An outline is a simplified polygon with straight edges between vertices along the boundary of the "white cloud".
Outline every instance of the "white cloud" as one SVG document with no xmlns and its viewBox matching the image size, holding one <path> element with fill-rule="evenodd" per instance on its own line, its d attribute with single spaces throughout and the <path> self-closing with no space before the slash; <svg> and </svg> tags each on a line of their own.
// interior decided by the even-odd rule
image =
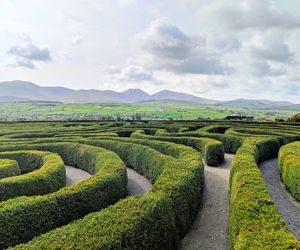
<svg viewBox="0 0 300 250">
<path fill-rule="evenodd" d="M 136 63 L 142 65 L 143 67 L 150 68 L 154 70 L 165 70 L 180 74 L 225 74 L 226 68 L 222 63 L 217 54 L 207 49 L 206 46 L 205 37 L 199 36 L 192 36 L 187 34 L 180 30 L 177 26 L 172 24 L 166 19 L 157 19 L 151 23 L 149 27 L 143 32 L 137 35 L 135 39 L 136 56 L 132 60 Z"/>
<path fill-rule="evenodd" d="M 218 22 L 223 25 L 232 30 L 236 30 L 255 29 L 264 30 L 273 28 L 276 29 L 300 29 L 300 20 L 299 15 L 295 15 L 290 13 L 286 13 L 274 8 L 271 0 L 252 0 L 230 1 L 226 1 L 218 1 L 217 4 L 214 4 L 207 10 L 208 14 L 211 18 L 216 17 Z"/>
<path fill-rule="evenodd" d="M 283 63 L 292 63 L 294 60 L 295 54 L 291 52 L 287 44 L 284 43 L 282 39 L 284 39 L 278 33 L 276 34 L 272 33 L 267 35 L 261 36 L 257 35 L 253 37 L 249 44 L 245 47 L 245 49 L 250 55 L 252 57 L 257 59 L 273 61 Z"/>
</svg>

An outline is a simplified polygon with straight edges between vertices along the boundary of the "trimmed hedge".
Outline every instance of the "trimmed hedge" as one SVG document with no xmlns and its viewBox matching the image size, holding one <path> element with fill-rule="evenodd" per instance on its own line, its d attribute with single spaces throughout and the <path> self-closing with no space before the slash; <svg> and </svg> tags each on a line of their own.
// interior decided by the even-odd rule
<svg viewBox="0 0 300 250">
<path fill-rule="evenodd" d="M 0 159 L 0 179 L 13 176 L 19 175 L 21 172 L 17 161 L 13 160 L 5 159 Z"/>
<path fill-rule="evenodd" d="M 65 186 L 66 181 L 65 168 L 62 160 L 59 155 L 48 152 L 34 151 L 16 151 L 12 152 L 0 152 L 0 158 L 16 160 L 19 164 L 21 172 L 26 174 L 5 178 L 0 180 L 0 201 L 2 201 L 19 196 L 25 195 L 28 196 L 48 194 L 49 193 L 54 192 Z"/>
<path fill-rule="evenodd" d="M 204 160 L 207 164 L 211 166 L 215 166 L 221 164 L 224 160 L 224 149 L 223 144 L 219 141 L 212 139 L 208 138 L 186 137 L 171 137 L 157 136 L 153 136 L 145 135 L 143 131 L 142 130 L 138 130 L 130 136 L 133 138 L 137 138 L 149 140 L 167 141 L 186 145 L 192 147 L 202 153 Z"/>
<path fill-rule="evenodd" d="M 286 186 L 289 191 L 290 191 L 294 198 L 300 201 L 300 142 L 295 142 L 290 144 L 286 145 L 281 148 L 279 153 L 278 164 L 281 176 L 283 182 Z"/>
<path fill-rule="evenodd" d="M 68 165 L 78 166 L 94 175 L 92 177 L 72 186 L 66 187 L 56 192 L 43 196 L 23 197 L 19 197 L 0 203 L 0 247 L 1 249 L 21 243 L 25 242 L 38 235 L 82 217 L 87 214 L 101 209 L 113 204 L 125 196 L 127 184 L 127 177 L 125 165 L 115 153 L 99 148 L 87 145 L 82 145 L 74 143 L 53 143 L 51 144 L 31 145 L 26 147 L 36 148 L 53 151 L 59 153 Z"/>
<path fill-rule="evenodd" d="M 108 249 L 128 249 L 137 250 L 141 249 L 148 250 L 164 249 L 168 250 L 172 250 L 176 248 L 177 242 L 173 211 L 169 200 L 161 194 L 147 194 L 149 195 L 136 196 L 120 201 L 115 205 L 99 212 L 88 215 L 84 218 L 40 236 L 34 239 L 27 244 L 17 246 L 13 249 Z"/>
<path fill-rule="evenodd" d="M 300 249 L 300 244 L 288 230 L 282 217 L 280 216 L 272 199 L 268 192 L 268 190 L 257 164 L 259 160 L 266 159 L 265 154 L 269 157 L 274 157 L 278 151 L 279 145 L 278 140 L 261 140 L 259 141 L 250 139 L 245 141 L 243 145 L 238 151 L 232 162 L 231 171 L 231 178 L 230 183 L 231 187 L 230 202 L 230 241 L 231 249 Z"/>
<path fill-rule="evenodd" d="M 85 217 L 81 220 L 38 237 L 26 244 L 16 247 L 22 249 L 41 249 L 50 247 L 54 249 L 122 249 L 176 249 L 178 245 L 178 239 L 183 236 L 190 226 L 200 205 L 203 183 L 203 165 L 200 154 L 193 149 L 185 146 L 166 142 L 161 142 L 169 147 L 163 148 L 155 141 L 147 141 L 155 148 L 160 149 L 169 154 L 178 157 L 175 158 L 162 154 L 149 147 L 134 143 L 102 140 L 86 140 L 85 143 L 107 148 L 118 153 L 127 165 L 149 177 L 155 183 L 150 191 L 143 195 L 126 199 L 109 208 Z"/>
</svg>

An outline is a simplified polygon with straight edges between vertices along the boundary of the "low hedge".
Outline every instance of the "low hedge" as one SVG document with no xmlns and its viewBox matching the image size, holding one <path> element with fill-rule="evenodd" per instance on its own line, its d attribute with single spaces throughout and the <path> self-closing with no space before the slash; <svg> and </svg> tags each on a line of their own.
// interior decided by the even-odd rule
<svg viewBox="0 0 300 250">
<path fill-rule="evenodd" d="M 196 137 L 209 138 L 217 140 L 222 142 L 224 149 L 225 152 L 230 153 L 236 153 L 236 152 L 241 146 L 244 140 L 244 138 L 243 137 L 228 135 L 221 134 L 219 133 L 215 133 L 203 132 L 199 130 L 195 131 L 182 133 L 164 133 L 160 134 L 160 136 L 167 137 Z"/>
<path fill-rule="evenodd" d="M 265 183 L 257 164 L 261 160 L 266 158 L 261 155 L 266 154 L 270 157 L 274 156 L 279 147 L 279 142 L 276 140 L 258 140 L 249 139 L 244 142 L 242 147 L 238 150 L 236 155 L 232 162 L 230 181 L 231 188 L 230 201 L 230 243 L 231 249 L 300 249 L 300 244 L 288 230 L 283 219 L 278 212 Z"/>
<path fill-rule="evenodd" d="M 115 203 L 126 195 L 127 180 L 126 169 L 124 164 L 116 154 L 107 150 L 87 145 L 82 145 L 74 143 L 53 143 L 51 144 L 27 145 L 27 147 L 43 149 L 59 153 L 64 160 L 66 164 L 81 168 L 89 172 L 94 175 L 88 179 L 50 194 L 42 196 L 24 197 L 19 197 L 0 203 L 0 247 L 1 249 L 21 243 L 26 242 L 36 236 L 77 219 L 81 218 L 88 213 L 96 211 Z M 0 150 L 5 150 L 1 146 Z"/>
<path fill-rule="evenodd" d="M 282 147 L 279 152 L 278 164 L 281 176 L 283 182 L 286 186 L 289 191 L 290 191 L 294 198 L 300 201 L 300 142 L 295 142 L 290 144 L 289 144 Z"/>
<path fill-rule="evenodd" d="M 19 164 L 22 175 L 5 178 L 0 180 L 0 201 L 2 201 L 19 196 L 25 195 L 27 196 L 48 194 L 49 193 L 54 192 L 65 186 L 66 180 L 64 163 L 60 157 L 56 154 L 48 152 L 34 151 L 16 151 L 12 152 L 0 152 L 0 158 L 16 160 Z"/>
<path fill-rule="evenodd" d="M 157 136 L 153 136 L 145 135 L 142 130 L 138 130 L 130 136 L 133 138 L 139 138 L 149 140 L 154 140 L 174 142 L 174 143 L 183 144 L 192 147 L 202 153 L 202 155 L 206 163 L 211 166 L 215 166 L 221 164 L 224 160 L 224 149 L 223 144 L 219 141 L 212 139 L 208 138 L 186 137 L 171 137 Z"/>
<path fill-rule="evenodd" d="M 113 206 L 96 213 L 90 214 L 84 218 L 40 236 L 34 239 L 27 244 L 19 245 L 13 249 L 106 249 L 110 249 L 153 250 L 160 249 L 173 250 L 177 244 L 176 231 L 175 227 L 173 209 L 169 200 L 163 194 L 147 194 L 149 195 L 136 196 L 122 200 Z"/>
<path fill-rule="evenodd" d="M 21 172 L 17 161 L 13 160 L 5 159 L 0 159 L 0 179 L 13 176 L 19 175 Z"/>
<path fill-rule="evenodd" d="M 120 201 L 115 205 L 99 212 L 89 215 L 80 220 L 36 238 L 28 243 L 17 247 L 16 249 L 41 249 L 45 248 L 62 249 L 173 249 L 178 248 L 178 239 L 183 236 L 190 226 L 197 212 L 201 199 L 203 183 L 203 165 L 201 157 L 197 151 L 185 146 L 167 142 L 161 142 L 165 147 L 159 146 L 160 142 L 152 141 L 147 141 L 153 148 L 139 144 L 137 140 L 133 143 L 122 141 L 115 141 L 100 139 L 98 140 L 84 140 L 87 144 L 104 147 L 117 153 L 127 165 L 149 177 L 154 183 L 153 187 L 146 194 Z M 153 149 L 164 151 L 165 155 Z M 171 157 L 166 154 L 176 156 Z"/>
</svg>

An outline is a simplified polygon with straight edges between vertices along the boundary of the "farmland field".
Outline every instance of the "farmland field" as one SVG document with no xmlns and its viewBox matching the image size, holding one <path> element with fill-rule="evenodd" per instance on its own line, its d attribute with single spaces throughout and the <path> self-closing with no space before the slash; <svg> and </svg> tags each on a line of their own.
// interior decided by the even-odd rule
<svg viewBox="0 0 300 250">
<path fill-rule="evenodd" d="M 147 102 L 130 104 L 111 103 L 83 104 L 66 104 L 51 102 L 36 102 L 0 103 L 0 120 L 5 121 L 28 120 L 55 120 L 78 119 L 99 119 L 104 117 L 114 119 L 118 117 L 131 120 L 133 115 L 140 114 L 142 119 L 178 119 L 182 120 L 209 119 L 222 119 L 231 114 L 236 114 L 250 116 L 254 116 L 255 119 L 271 118 L 279 117 L 286 118 L 291 116 L 295 111 L 288 110 L 273 110 L 253 109 L 233 107 L 223 107 L 211 105 L 206 105 L 190 102 L 166 101 L 151 101 Z"/>
<path fill-rule="evenodd" d="M 98 249 L 300 249 L 300 231 L 299 178 L 300 126 L 295 123 L 275 123 L 174 121 L 66 122 L 34 122 L 0 123 L 0 249 Z M 130 105 L 123 105 L 124 110 L 129 109 Z"/>
</svg>

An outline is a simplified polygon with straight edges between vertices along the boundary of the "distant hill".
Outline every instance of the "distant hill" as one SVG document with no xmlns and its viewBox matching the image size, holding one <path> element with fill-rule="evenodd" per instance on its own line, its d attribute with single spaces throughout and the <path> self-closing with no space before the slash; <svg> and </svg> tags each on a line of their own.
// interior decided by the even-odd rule
<svg viewBox="0 0 300 250">
<path fill-rule="evenodd" d="M 217 105 L 224 107 L 242 108 L 255 109 L 271 109 L 279 107 L 289 106 L 294 104 L 290 102 L 278 101 L 274 101 L 259 99 L 236 99 L 234 100 L 218 103 Z"/>
<path fill-rule="evenodd" d="M 206 104 L 214 104 L 220 102 L 216 100 L 212 100 L 199 97 L 184 93 L 176 92 L 175 91 L 163 90 L 151 96 L 151 99 L 154 100 L 173 100 L 188 101 L 201 103 Z"/>
<path fill-rule="evenodd" d="M 184 93 L 167 90 L 161 91 L 155 94 L 151 95 L 139 89 L 130 89 L 120 92 L 109 90 L 85 89 L 75 90 L 63 87 L 42 87 L 34 83 L 23 81 L 13 81 L 9 82 L 0 82 L 0 102 L 10 102 L 33 101 L 46 101 L 68 103 L 103 103 L 107 102 L 128 103 L 135 103 L 149 101 L 181 101 L 209 105 L 214 105 L 222 107 L 261 109 L 292 107 L 294 103 L 263 100 L 237 99 L 235 100 L 222 102 L 215 100 L 207 99 Z"/>
<path fill-rule="evenodd" d="M 0 96 L 0 103 L 5 103 L 18 102 L 22 102 L 27 101 L 29 100 L 25 98 L 21 98 L 10 96 Z"/>
<path fill-rule="evenodd" d="M 300 104 L 292 104 L 294 105 L 282 106 L 275 109 L 279 110 L 284 111 L 289 111 L 300 112 Z"/>
</svg>

